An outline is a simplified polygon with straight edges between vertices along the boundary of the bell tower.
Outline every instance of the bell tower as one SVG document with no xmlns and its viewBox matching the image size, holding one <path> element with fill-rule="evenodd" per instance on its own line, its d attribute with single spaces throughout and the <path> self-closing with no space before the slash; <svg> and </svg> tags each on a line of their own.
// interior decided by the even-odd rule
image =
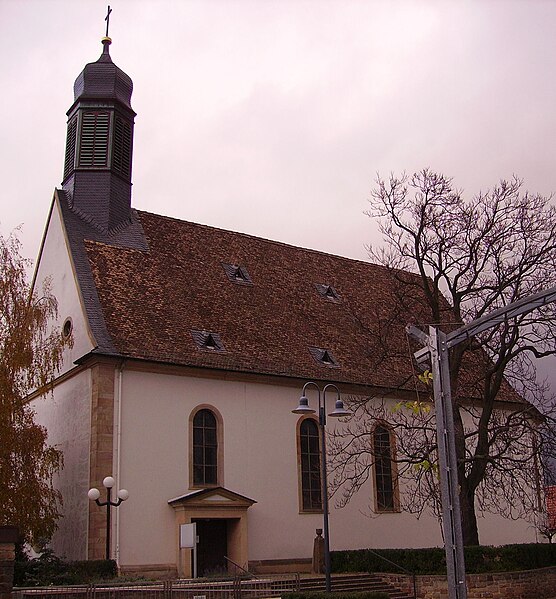
<svg viewBox="0 0 556 599">
<path fill-rule="evenodd" d="M 64 170 L 62 186 L 67 195 L 70 208 L 82 218 L 101 231 L 110 232 L 125 226 L 131 219 L 131 181 L 134 119 L 136 115 L 130 104 L 133 87 L 132 79 L 113 63 L 109 51 L 111 39 L 107 36 L 102 39 L 103 51 L 97 62 L 87 64 L 76 80 L 74 86 L 74 102 L 67 113 L 68 119 Z"/>
</svg>

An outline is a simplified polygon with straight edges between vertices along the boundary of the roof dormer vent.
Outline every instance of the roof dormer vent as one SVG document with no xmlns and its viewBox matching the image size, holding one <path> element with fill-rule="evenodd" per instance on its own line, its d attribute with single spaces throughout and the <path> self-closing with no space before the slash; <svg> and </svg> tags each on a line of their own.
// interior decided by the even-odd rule
<svg viewBox="0 0 556 599">
<path fill-rule="evenodd" d="M 324 298 L 330 301 L 337 302 L 341 300 L 340 296 L 333 286 L 328 284 L 320 284 L 316 283 L 315 286 L 319 294 Z"/>
<path fill-rule="evenodd" d="M 340 367 L 331 350 L 324 348 L 309 347 L 309 351 L 317 363 L 325 366 L 338 368 Z"/>
<path fill-rule="evenodd" d="M 219 352 L 224 352 L 225 350 L 220 335 L 217 333 L 205 331 L 196 330 L 192 330 L 191 333 L 193 338 L 199 349 L 210 351 Z"/>
<path fill-rule="evenodd" d="M 239 284 L 250 285 L 254 284 L 245 266 L 230 264 L 223 263 L 222 265 L 230 281 Z"/>
</svg>

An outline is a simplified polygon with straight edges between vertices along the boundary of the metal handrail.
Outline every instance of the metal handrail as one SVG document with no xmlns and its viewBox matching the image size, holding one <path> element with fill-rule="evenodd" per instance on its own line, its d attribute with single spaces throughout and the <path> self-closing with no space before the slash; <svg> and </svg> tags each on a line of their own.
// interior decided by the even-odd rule
<svg viewBox="0 0 556 599">
<path fill-rule="evenodd" d="M 242 571 L 250 577 L 253 578 L 255 574 L 253 574 L 230 558 L 226 556 L 224 556 L 225 561 L 226 560 Z"/>
<path fill-rule="evenodd" d="M 401 570 L 405 573 L 412 576 L 413 586 L 413 593 L 414 599 L 417 599 L 416 578 L 416 573 L 408 570 L 402 566 L 383 556 L 376 552 L 371 549 L 365 549 L 369 552 L 378 557 L 384 561 L 389 563 Z"/>
</svg>

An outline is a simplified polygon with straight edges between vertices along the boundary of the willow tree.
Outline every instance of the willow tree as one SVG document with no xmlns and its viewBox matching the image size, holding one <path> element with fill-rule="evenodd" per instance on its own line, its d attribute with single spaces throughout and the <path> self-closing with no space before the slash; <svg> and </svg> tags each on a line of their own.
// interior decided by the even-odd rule
<svg viewBox="0 0 556 599">
<path fill-rule="evenodd" d="M 64 347 L 72 342 L 51 326 L 57 314 L 57 303 L 47 283 L 39 290 L 32 291 L 26 276 L 30 263 L 20 255 L 20 244 L 14 233 L 7 238 L 0 236 L 0 487 L 1 491 L 0 512 L 0 525 L 17 525 L 23 539 L 30 543 L 51 537 L 60 516 L 61 496 L 53 485 L 53 476 L 62 468 L 63 456 L 59 449 L 48 445 L 46 429 L 35 422 L 35 415 L 28 398 L 35 391 L 48 393 L 55 375 L 61 366 Z"/>
<path fill-rule="evenodd" d="M 502 306 L 556 284 L 556 211 L 549 198 L 524 192 L 520 180 L 505 181 L 467 201 L 446 176 L 425 170 L 410 176 L 379 178 L 370 200 L 369 215 L 379 220 L 384 244 L 370 249 L 372 258 L 388 268 L 397 297 L 383 317 L 393 326 L 377 326 L 385 357 L 400 351 L 391 341 L 400 341 L 391 331 L 410 321 L 425 330 L 432 323 L 447 333 Z M 550 427 L 554 403 L 548 387 L 537 382 L 535 360 L 556 352 L 556 312 L 553 304 L 506 322 L 450 349 L 450 371 L 464 541 L 466 545 L 479 544 L 477 514 L 483 512 L 495 512 L 514 519 L 532 515 L 541 508 L 539 465 L 547 453 L 554 455 L 554 440 Z M 374 448 L 372 430 L 377 420 L 387 423 L 396 438 L 395 471 L 407 495 L 401 497 L 402 507 L 420 515 L 425 509 L 439 515 L 438 467 L 434 411 L 425 385 L 416 386 L 418 401 L 404 401 L 396 405 L 379 397 L 352 400 L 353 417 L 333 440 L 332 465 L 336 490 L 341 488 L 340 503 L 346 503 L 371 476 L 376 463 L 384 459 Z M 400 390 L 413 386 L 410 380 L 399 380 Z"/>
</svg>

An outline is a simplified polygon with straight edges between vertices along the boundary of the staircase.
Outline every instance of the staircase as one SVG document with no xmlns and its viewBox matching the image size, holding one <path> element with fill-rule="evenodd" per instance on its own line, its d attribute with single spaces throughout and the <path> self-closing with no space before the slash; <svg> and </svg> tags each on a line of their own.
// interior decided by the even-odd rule
<svg viewBox="0 0 556 599">
<path fill-rule="evenodd" d="M 391 599 L 413 599 L 413 596 L 404 593 L 389 584 L 384 582 L 377 576 L 372 574 L 362 573 L 363 574 L 340 575 L 333 575 L 331 578 L 331 591 L 369 591 L 384 592 L 388 594 Z M 325 581 L 324 577 L 302 577 L 300 580 L 300 591 L 325 591 Z"/>
</svg>

